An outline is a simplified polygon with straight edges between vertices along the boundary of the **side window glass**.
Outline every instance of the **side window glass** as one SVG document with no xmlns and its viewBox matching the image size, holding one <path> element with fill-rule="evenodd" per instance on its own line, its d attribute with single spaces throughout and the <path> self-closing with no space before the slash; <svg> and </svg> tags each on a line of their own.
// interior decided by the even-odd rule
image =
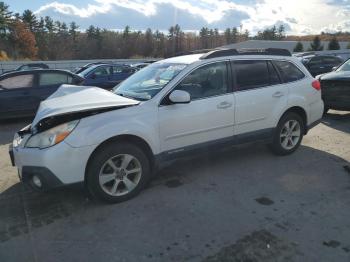
<svg viewBox="0 0 350 262">
<path fill-rule="evenodd" d="M 245 90 L 252 89 L 260 87 L 268 86 L 270 83 L 270 79 L 269 72 L 267 66 L 267 62 L 262 60 L 257 61 L 251 60 L 243 60 L 241 61 L 234 61 L 233 65 L 235 72 L 238 90 Z"/>
<path fill-rule="evenodd" d="M 123 67 L 121 66 L 113 66 L 113 74 L 117 74 L 122 73 Z"/>
<path fill-rule="evenodd" d="M 320 57 L 315 57 L 311 59 L 309 63 L 309 66 L 317 66 L 321 64 L 322 62 L 322 58 Z"/>
<path fill-rule="evenodd" d="M 279 71 L 281 75 L 283 80 L 285 83 L 290 82 L 296 81 L 301 79 L 305 77 L 304 73 L 292 63 L 287 61 L 274 61 L 274 63 Z"/>
<path fill-rule="evenodd" d="M 270 61 L 266 62 L 268 63 L 268 68 L 270 79 L 270 84 L 273 85 L 280 84 L 281 82 L 277 72 L 273 65 Z"/>
<path fill-rule="evenodd" d="M 339 58 L 335 57 L 325 57 L 323 58 L 324 62 L 324 63 L 332 65 L 337 65 L 341 63 L 341 60 Z"/>
<path fill-rule="evenodd" d="M 73 79 L 70 75 L 63 74 L 57 73 L 41 73 L 40 75 L 39 82 L 39 86 L 55 85 L 62 84 L 71 84 Z"/>
<path fill-rule="evenodd" d="M 228 92 L 227 69 L 226 62 L 219 62 L 203 66 L 195 70 L 183 79 L 180 84 L 176 88 L 176 90 L 183 90 L 189 92 L 192 100 L 213 96 L 221 95 Z"/>
<path fill-rule="evenodd" d="M 27 88 L 28 88 L 33 86 L 34 76 L 33 74 L 29 74 L 27 75 L 19 75 L 11 77 L 9 77 L 0 81 L 0 87 L 2 87 L 5 89 Z"/>
<path fill-rule="evenodd" d="M 109 67 L 98 67 L 94 72 L 95 76 L 101 77 L 104 76 L 108 76 L 109 74 Z"/>
</svg>

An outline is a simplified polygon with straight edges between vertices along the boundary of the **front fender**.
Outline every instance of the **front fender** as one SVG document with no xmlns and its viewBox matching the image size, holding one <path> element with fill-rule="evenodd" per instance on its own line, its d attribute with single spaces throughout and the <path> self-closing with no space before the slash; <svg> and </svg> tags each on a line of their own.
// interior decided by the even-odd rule
<svg viewBox="0 0 350 262">
<path fill-rule="evenodd" d="M 108 112 L 92 116 L 82 119 L 74 131 L 67 137 L 66 142 L 73 147 L 81 147 L 95 145 L 96 147 L 106 140 L 119 135 L 134 135 L 144 140 L 150 147 L 154 155 L 159 153 L 158 132 L 158 125 L 156 119 L 157 115 L 146 111 L 148 110 L 142 110 L 137 106 Z"/>
</svg>

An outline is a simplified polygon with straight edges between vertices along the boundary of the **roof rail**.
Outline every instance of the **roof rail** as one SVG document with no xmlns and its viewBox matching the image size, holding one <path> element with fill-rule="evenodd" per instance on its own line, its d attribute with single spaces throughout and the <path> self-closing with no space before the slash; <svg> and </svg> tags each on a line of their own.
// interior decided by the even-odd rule
<svg viewBox="0 0 350 262">
<path fill-rule="evenodd" d="M 285 56 L 292 56 L 289 50 L 285 49 L 276 48 L 256 49 L 250 49 L 246 48 L 248 49 L 217 49 L 209 52 L 200 57 L 200 59 L 208 59 L 218 57 L 228 56 L 249 55 L 264 55 Z"/>
</svg>

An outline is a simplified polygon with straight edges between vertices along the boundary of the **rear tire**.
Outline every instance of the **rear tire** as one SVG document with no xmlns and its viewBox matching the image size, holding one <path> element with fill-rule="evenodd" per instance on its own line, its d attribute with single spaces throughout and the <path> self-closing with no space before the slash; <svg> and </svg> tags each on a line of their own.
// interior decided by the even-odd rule
<svg viewBox="0 0 350 262">
<path fill-rule="evenodd" d="M 113 142 L 100 148 L 94 154 L 88 165 L 86 176 L 86 185 L 90 193 L 93 197 L 106 202 L 113 203 L 123 202 L 132 198 L 138 194 L 147 184 L 151 176 L 151 172 L 150 161 L 144 152 L 138 147 L 131 143 L 117 142 Z"/>
<path fill-rule="evenodd" d="M 279 155 L 287 155 L 292 153 L 299 147 L 303 137 L 304 133 L 304 124 L 302 118 L 296 113 L 291 112 L 284 115 L 280 120 L 275 130 L 272 143 L 270 146 L 270 148 L 274 154 Z"/>
</svg>

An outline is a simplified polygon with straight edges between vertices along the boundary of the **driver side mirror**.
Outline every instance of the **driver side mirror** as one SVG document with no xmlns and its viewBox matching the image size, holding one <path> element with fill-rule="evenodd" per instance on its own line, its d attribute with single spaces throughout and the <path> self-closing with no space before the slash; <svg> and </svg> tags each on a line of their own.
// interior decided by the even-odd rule
<svg viewBox="0 0 350 262">
<path fill-rule="evenodd" d="M 339 67 L 335 66 L 332 68 L 332 71 L 338 70 L 336 69 Z"/>
<path fill-rule="evenodd" d="M 181 90 L 173 90 L 169 96 L 169 99 L 172 103 L 177 104 L 185 104 L 190 103 L 191 99 L 190 94 L 188 92 Z"/>
<path fill-rule="evenodd" d="M 94 72 L 90 77 L 91 79 L 95 79 L 96 78 L 96 74 Z"/>
</svg>

